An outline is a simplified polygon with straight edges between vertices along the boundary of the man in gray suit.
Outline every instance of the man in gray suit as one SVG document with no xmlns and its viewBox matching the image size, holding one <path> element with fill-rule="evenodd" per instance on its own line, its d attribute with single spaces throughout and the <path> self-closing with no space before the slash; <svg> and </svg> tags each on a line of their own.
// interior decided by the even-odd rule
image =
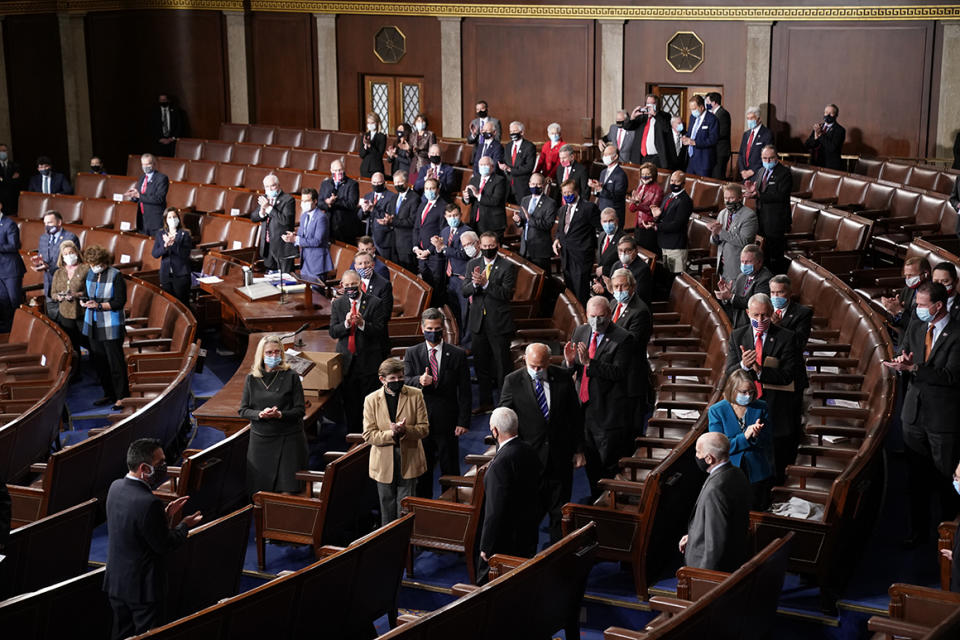
<svg viewBox="0 0 960 640">
<path fill-rule="evenodd" d="M 636 133 L 632 130 L 628 131 L 622 127 L 630 118 L 625 110 L 621 110 L 616 113 L 615 123 L 611 125 L 607 134 L 598 141 L 598 147 L 602 153 L 608 144 L 612 144 L 618 150 L 619 156 L 623 161 L 628 162 L 631 158 L 631 150 Z"/>
<path fill-rule="evenodd" d="M 708 474 L 699 494 L 686 534 L 679 540 L 679 551 L 684 554 L 684 564 L 689 567 L 730 572 L 735 571 L 747 558 L 747 543 L 751 497 L 750 484 L 743 472 L 729 461 L 729 440 L 723 433 L 709 432 L 700 436 L 696 443 L 696 459 L 698 466 Z"/>
<path fill-rule="evenodd" d="M 743 198 L 742 188 L 739 184 L 729 183 L 722 188 L 726 208 L 719 213 L 716 223 L 710 224 L 711 242 L 719 247 L 717 269 L 721 277 L 728 282 L 733 282 L 740 274 L 740 253 L 746 245 L 754 243 L 758 229 L 758 219 L 754 210 L 742 204 Z"/>
<path fill-rule="evenodd" d="M 488 122 L 492 124 L 494 128 L 494 139 L 498 141 L 502 140 L 502 128 L 499 119 L 488 116 L 488 103 L 484 100 L 479 100 L 475 106 L 477 117 L 472 120 L 469 126 L 469 131 L 466 140 L 468 144 L 477 144 L 484 127 Z"/>
</svg>

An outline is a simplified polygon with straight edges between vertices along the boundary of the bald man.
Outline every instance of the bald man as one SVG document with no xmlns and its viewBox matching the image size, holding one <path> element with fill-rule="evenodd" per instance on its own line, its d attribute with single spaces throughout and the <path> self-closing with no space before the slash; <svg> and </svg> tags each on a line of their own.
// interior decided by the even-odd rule
<svg viewBox="0 0 960 640">
<path fill-rule="evenodd" d="M 583 412 L 577 400 L 577 392 L 570 370 L 550 364 L 551 351 L 546 344 L 532 343 L 526 347 L 524 358 L 525 366 L 512 372 L 505 377 L 500 397 L 500 406 L 514 410 L 519 418 L 519 437 L 536 451 L 543 469 L 539 493 L 540 497 L 541 519 L 544 512 L 549 513 L 550 544 L 562 538 L 561 524 L 562 506 L 571 500 L 573 469 L 584 465 L 583 446 Z"/>
<path fill-rule="evenodd" d="M 414 189 L 418 194 L 422 195 L 424 188 L 424 184 L 427 179 L 432 178 L 438 181 L 438 193 L 445 201 L 450 201 L 455 194 L 458 184 L 454 170 L 450 165 L 442 163 L 441 148 L 438 144 L 432 144 L 428 150 L 428 162 L 421 166 L 414 185 Z"/>
<path fill-rule="evenodd" d="M 358 209 L 359 203 L 359 186 L 356 181 L 346 176 L 343 163 L 339 160 L 335 160 L 330 163 L 330 176 L 321 183 L 318 196 L 319 200 L 318 205 L 320 209 L 326 212 L 331 226 L 331 239 L 341 241 L 350 244 L 356 244 L 356 239 L 362 232 L 362 225 Z"/>
</svg>

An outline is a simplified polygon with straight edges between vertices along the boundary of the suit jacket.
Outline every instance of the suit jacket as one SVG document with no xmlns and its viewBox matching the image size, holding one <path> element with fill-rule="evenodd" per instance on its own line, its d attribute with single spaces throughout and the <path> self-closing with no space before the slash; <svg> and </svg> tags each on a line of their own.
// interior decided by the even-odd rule
<svg viewBox="0 0 960 640">
<path fill-rule="evenodd" d="M 18 163 L 8 158 L 6 162 L 0 165 L 0 204 L 4 213 L 8 215 L 16 215 L 18 207 L 18 199 L 23 180 Z"/>
<path fill-rule="evenodd" d="M 711 176 L 716 160 L 716 145 L 719 135 L 718 131 L 719 125 L 716 117 L 712 113 L 708 112 L 704 114 L 698 130 L 694 131 L 693 129 L 697 119 L 691 116 L 687 127 L 688 131 L 687 136 L 697 144 L 688 148 L 688 157 L 687 172 L 701 176 Z"/>
<path fill-rule="evenodd" d="M 484 123 L 482 119 L 478 118 L 474 118 L 471 122 L 471 125 L 476 128 L 477 135 L 470 134 L 469 130 L 466 138 L 467 144 L 476 144 L 480 138 L 479 134 L 482 132 L 482 128 Z M 497 141 L 502 139 L 502 130 L 501 123 L 498 118 L 488 116 L 486 120 L 492 123 L 495 128 L 494 137 Z"/>
<path fill-rule="evenodd" d="M 628 185 L 626 173 L 619 164 L 611 168 L 605 168 L 598 179 L 602 187 L 596 195 L 596 203 L 601 212 L 608 207 L 614 208 L 621 223 L 625 220 L 626 200 Z"/>
<path fill-rule="evenodd" d="M 421 200 L 419 194 L 414 190 L 409 188 L 402 194 L 397 194 L 397 198 L 391 201 L 392 208 L 388 211 L 394 214 L 393 226 L 394 236 L 394 244 L 397 254 L 403 259 L 412 260 L 413 230 L 417 215 L 421 208 Z"/>
<path fill-rule="evenodd" d="M 367 220 L 367 232 L 373 239 L 378 252 L 382 253 L 395 248 L 394 224 L 385 225 L 376 223 L 377 219 L 383 219 L 387 214 L 395 214 L 398 194 L 392 191 L 384 191 L 379 201 L 375 201 L 374 206 Z M 372 194 L 366 194 L 363 199 L 368 200 L 372 199 Z"/>
<path fill-rule="evenodd" d="M 362 293 L 359 300 L 359 311 L 364 321 L 364 328 L 356 327 L 355 335 L 356 355 L 349 352 L 349 340 L 350 330 L 344 325 L 351 308 L 351 300 L 345 296 L 336 297 L 331 304 L 331 317 L 328 331 L 330 336 L 338 340 L 336 350 L 343 358 L 343 371 L 345 376 L 375 376 L 383 359 L 383 348 L 382 344 L 384 328 L 389 313 L 379 298 Z"/>
<path fill-rule="evenodd" d="M 720 213 L 717 219 L 721 228 L 717 236 L 711 236 L 711 242 L 719 247 L 717 261 L 717 268 L 721 276 L 726 280 L 732 282 L 740 275 L 740 255 L 744 246 L 755 241 L 759 224 L 756 213 L 748 207 L 742 205 L 734 215 L 724 208 Z M 732 216 L 732 223 L 728 223 Z"/>
<path fill-rule="evenodd" d="M 464 297 L 472 297 L 469 311 L 468 326 L 473 335 L 479 333 L 486 318 L 486 331 L 488 335 L 510 335 L 516 330 L 510 303 L 514 295 L 516 284 L 516 265 L 498 255 L 492 264 L 490 275 L 485 288 L 478 287 L 473 284 L 471 275 L 476 268 L 485 269 L 485 261 L 481 255 L 467 263 L 466 273 L 461 292 Z"/>
<path fill-rule="evenodd" d="M 661 216 L 656 220 L 657 242 L 661 249 L 687 249 L 688 225 L 689 219 L 693 211 L 693 205 L 692 200 L 686 191 L 682 191 L 677 195 L 667 194 L 661 204 Z"/>
<path fill-rule="evenodd" d="M 607 134 L 601 138 L 606 143 L 612 144 L 617 148 L 621 161 L 626 162 L 633 162 L 632 155 L 632 150 L 634 141 L 637 135 L 635 130 L 628 130 L 625 126 L 621 128 L 615 124 L 611 124 Z M 622 143 L 618 144 L 621 130 L 623 132 Z"/>
<path fill-rule="evenodd" d="M 621 268 L 626 268 L 631 272 L 637 283 L 635 295 L 648 304 L 650 303 L 652 296 L 653 289 L 652 274 L 650 268 L 642 257 L 638 256 L 628 265 L 624 266 L 619 259 L 611 268 L 611 274 Z"/>
<path fill-rule="evenodd" d="M 681 139 L 684 133 L 670 130 L 670 141 L 669 152 L 671 157 L 671 161 L 668 167 L 671 171 L 686 171 L 689 158 L 687 151 L 687 146 L 683 144 Z"/>
<path fill-rule="evenodd" d="M 511 140 L 504 148 L 503 162 L 508 166 L 509 171 L 506 175 L 509 182 L 510 189 L 514 195 L 514 201 L 518 203 L 529 193 L 529 179 L 532 174 L 537 158 L 537 151 L 535 145 L 528 140 L 522 139 L 516 155 L 516 160 L 513 159 L 513 150 L 515 143 Z"/>
<path fill-rule="evenodd" d="M 842 148 L 845 141 L 845 129 L 836 122 L 817 140 L 812 132 L 804 144 L 811 154 L 810 164 L 830 169 L 843 170 L 843 162 L 841 158 Z"/>
<path fill-rule="evenodd" d="M 50 180 L 50 193 L 55 194 L 62 194 L 73 195 L 73 189 L 67 178 L 62 174 L 57 172 L 51 171 L 49 176 Z M 42 193 L 42 176 L 39 174 L 34 174 L 29 181 L 27 191 L 33 192 Z"/>
<path fill-rule="evenodd" d="M 618 228 L 607 243 L 607 233 L 601 232 L 597 240 L 596 249 L 596 262 L 598 266 L 602 267 L 604 276 L 611 276 L 613 265 L 619 262 L 619 258 L 617 248 L 617 244 L 624 233 Z M 606 251 L 603 250 L 605 244 L 607 244 Z"/>
<path fill-rule="evenodd" d="M 151 116 L 153 136 L 156 141 L 164 137 L 177 138 L 184 137 L 185 133 L 185 124 L 183 114 L 180 108 L 168 103 L 169 107 L 169 130 L 164 136 L 163 125 L 163 109 L 159 106 L 155 106 Z"/>
<path fill-rule="evenodd" d="M 951 318 L 934 343 L 929 358 L 924 358 L 927 323 L 919 321 L 913 322 L 904 335 L 900 351 L 913 353 L 913 362 L 918 365 L 905 394 L 901 416 L 904 423 L 935 433 L 958 433 L 957 417 L 960 413 L 960 323 Z M 956 460 L 951 460 L 948 465 L 951 469 L 956 466 Z"/>
<path fill-rule="evenodd" d="M 390 427 L 391 421 L 383 387 L 371 393 L 364 400 L 363 415 L 363 435 L 364 441 L 372 444 L 369 463 L 369 476 L 377 482 L 384 484 L 392 484 L 394 479 L 394 446 L 400 445 L 401 477 L 405 479 L 417 478 L 426 471 L 426 459 L 421 440 L 429 434 L 429 424 L 427 411 L 423 396 L 420 390 L 405 385 L 400 392 L 396 413 L 396 423 L 406 419 L 406 432 L 400 439 L 399 444 L 395 441 Z"/>
<path fill-rule="evenodd" d="M 758 234 L 766 238 L 783 238 L 790 230 L 792 225 L 791 204 L 790 196 L 792 189 L 792 175 L 789 168 L 778 162 L 772 170 L 764 188 L 762 178 L 766 171 L 762 167 L 756 176 L 757 192 L 757 198 Z"/>
<path fill-rule="evenodd" d="M 798 389 L 805 389 L 808 385 L 808 377 L 803 355 L 805 349 L 811 333 L 813 312 L 811 308 L 795 302 L 790 302 L 784 312 L 783 316 L 778 325 L 793 332 L 796 338 L 797 354 L 797 370 L 795 380 Z"/>
<path fill-rule="evenodd" d="M 456 172 L 450 165 L 442 164 L 434 171 L 438 171 L 437 179 L 439 184 L 438 189 L 440 197 L 449 198 L 458 188 Z M 427 174 L 433 165 L 426 163 L 421 168 L 416 178 L 413 188 L 418 195 L 422 195 Z"/>
<path fill-rule="evenodd" d="M 723 302 L 723 306 L 735 329 L 745 324 L 749 324 L 746 311 L 750 297 L 757 293 L 764 293 L 769 295 L 770 291 L 769 282 L 773 275 L 765 265 L 751 277 L 740 273 L 731 285 L 733 296 L 729 301 Z M 738 272 L 739 270 L 739 258 L 738 260 Z"/>
<path fill-rule="evenodd" d="M 330 253 L 329 221 L 327 213 L 318 208 L 307 214 L 303 214 L 297 232 L 298 245 L 300 249 L 301 259 L 301 276 L 309 280 L 320 281 L 328 272 L 332 271 L 334 267 Z"/>
<path fill-rule="evenodd" d="M 359 197 L 359 184 L 351 178 L 345 176 L 338 186 L 331 177 L 324 179 L 320 186 L 318 197 L 318 207 L 327 213 L 331 231 L 331 238 L 351 244 L 355 244 L 356 237 L 361 234 L 362 226 L 358 215 Z M 326 199 L 335 192 L 338 196 L 331 206 L 326 203 Z"/>
<path fill-rule="evenodd" d="M 292 196 L 280 190 L 276 197 L 272 210 L 265 216 L 261 215 L 259 204 L 250 214 L 251 221 L 261 223 L 260 239 L 260 255 L 264 258 L 266 267 L 270 269 L 279 269 L 284 268 L 289 271 L 293 266 L 291 258 L 295 257 L 297 252 L 295 246 L 282 240 L 282 235 L 289 231 L 293 231 L 295 227 L 295 214 L 296 202 Z M 270 237 L 269 243 L 267 239 L 268 233 Z"/>
<path fill-rule="evenodd" d="M 50 287 L 52 282 L 53 276 L 57 269 L 57 262 L 59 255 L 61 244 L 65 241 L 72 241 L 76 246 L 78 250 L 81 250 L 79 238 L 73 233 L 62 228 L 55 236 L 45 233 L 40 236 L 38 243 L 38 252 L 47 268 L 44 273 L 44 294 L 49 297 Z"/>
<path fill-rule="evenodd" d="M 575 181 L 581 198 L 585 198 L 589 196 L 588 177 L 588 173 L 586 167 L 578 162 L 571 162 L 568 179 Z M 562 206 L 562 199 L 561 188 L 566 170 L 562 165 L 558 165 L 556 169 L 556 175 L 555 186 L 550 193 L 557 203 Z"/>
<path fill-rule="evenodd" d="M 168 527 L 163 502 L 153 494 L 148 486 L 139 480 L 124 477 L 113 481 L 109 489 L 106 502 L 106 512 L 108 531 L 108 556 L 103 588 L 108 595 L 129 603 L 155 603 L 164 600 L 166 579 L 164 556 L 182 544 L 187 539 L 188 529 L 183 523 L 172 529 Z"/>
<path fill-rule="evenodd" d="M 469 367 L 465 351 L 459 347 L 443 342 L 439 347 L 441 355 L 439 363 L 439 375 L 432 385 L 424 388 L 420 383 L 420 377 L 429 367 L 428 344 L 424 341 L 407 348 L 404 355 L 404 367 L 405 385 L 421 389 L 426 404 L 431 434 L 454 437 L 454 427 L 459 426 L 469 428 L 472 398 L 471 392 Z"/>
<path fill-rule="evenodd" d="M 759 124 L 754 130 L 749 130 L 744 131 L 739 148 L 739 152 L 737 166 L 738 178 L 740 171 L 749 170 L 754 171 L 754 175 L 749 179 L 757 180 L 762 169 L 762 164 L 761 153 L 764 146 L 773 144 L 773 137 L 771 131 L 765 125 Z M 755 131 L 752 145 L 747 150 L 747 144 L 750 140 L 751 134 Z"/>
<path fill-rule="evenodd" d="M 558 222 L 556 238 L 561 244 L 564 261 L 571 259 L 589 265 L 593 262 L 598 233 L 601 229 L 600 220 L 600 213 L 597 205 L 582 197 L 572 205 L 564 204 L 560 209 L 557 216 Z M 566 222 L 566 217 L 571 206 L 574 206 L 573 216 L 569 224 L 569 228 L 565 230 Z"/>
<path fill-rule="evenodd" d="M 667 112 L 658 110 L 655 114 L 652 125 L 654 129 L 654 142 L 655 152 L 658 157 L 657 167 L 666 169 L 676 162 L 676 152 L 673 142 L 670 124 L 671 117 Z M 648 114 L 644 113 L 624 123 L 624 129 L 637 132 L 628 158 L 621 156 L 621 160 L 637 164 L 642 163 L 644 159 L 642 138 L 649 118 Z M 653 155 L 647 147 L 648 155 Z"/>
<path fill-rule="evenodd" d="M 499 172 L 498 164 L 504 160 L 504 148 L 498 137 L 487 141 L 482 140 L 477 142 L 471 161 L 474 174 L 479 174 L 479 161 L 481 157 L 488 156 L 493 160 L 493 173 Z"/>
<path fill-rule="evenodd" d="M 501 175 L 491 174 L 487 179 L 482 191 L 476 199 L 471 196 L 467 196 L 464 201 L 471 206 L 470 217 L 470 223 L 479 234 L 487 231 L 502 232 L 506 227 L 507 180 Z M 469 184 L 479 188 L 481 180 L 479 173 L 474 173 Z"/>
<path fill-rule="evenodd" d="M 635 294 L 627 301 L 615 323 L 634 337 L 636 352 L 633 359 L 634 373 L 630 375 L 628 382 L 629 392 L 633 398 L 644 398 L 646 394 L 650 371 L 647 349 L 653 328 L 652 314 L 648 305 L 639 295 Z M 615 315 L 618 304 L 615 300 L 610 300 L 611 318 Z"/>
<path fill-rule="evenodd" d="M 194 244 L 190 233 L 182 229 L 177 229 L 173 244 L 169 247 L 165 246 L 163 237 L 165 230 L 161 229 L 155 232 L 155 241 L 151 253 L 154 258 L 161 258 L 160 275 L 161 282 L 167 282 L 170 278 L 190 276 L 191 272 L 190 254 Z"/>
<path fill-rule="evenodd" d="M 752 369 L 747 374 L 755 380 L 759 380 L 764 391 L 763 399 L 772 405 L 770 412 L 773 417 L 773 435 L 787 435 L 792 427 L 790 422 L 782 419 L 782 411 L 774 411 L 774 406 L 779 398 L 796 392 L 767 389 L 765 385 L 784 386 L 795 382 L 798 355 L 796 349 L 796 338 L 792 332 L 771 323 L 763 345 L 763 361 L 759 379 Z M 749 323 L 734 330 L 731 336 L 726 363 L 726 370 L 728 374 L 739 369 L 742 356 L 741 347 L 745 350 L 755 349 L 754 331 Z M 784 403 L 780 403 L 780 410 L 785 409 Z"/>
<path fill-rule="evenodd" d="M 583 412 L 577 400 L 578 395 L 570 370 L 552 364 L 545 370 L 546 384 L 549 388 L 548 417 L 544 418 L 537 399 L 534 383 L 525 367 L 511 372 L 504 379 L 499 406 L 512 408 L 519 417 L 519 437 L 536 451 L 541 466 L 546 474 L 552 476 L 572 473 L 572 456 L 582 449 L 584 437 L 583 430 Z"/>
<path fill-rule="evenodd" d="M 549 259 L 552 255 L 552 241 L 551 232 L 556 220 L 558 207 L 554 200 L 542 194 L 538 198 L 533 212 L 529 212 L 530 201 L 533 196 L 527 196 L 521 201 L 520 220 L 517 225 L 521 230 L 521 237 L 520 254 L 525 257 L 533 259 Z"/>
<path fill-rule="evenodd" d="M 501 446 L 488 466 L 484 479 L 484 510 L 479 549 L 489 557 L 496 553 L 527 557 L 536 554 L 540 511 L 538 493 L 539 481 L 542 473 L 536 453 L 532 447 L 518 437 Z"/>
<path fill-rule="evenodd" d="M 386 146 L 386 136 L 381 132 L 377 132 L 371 137 L 369 132 L 365 132 L 362 137 L 370 139 L 370 147 L 367 148 L 361 143 L 357 153 L 361 158 L 360 175 L 363 177 L 370 177 L 377 172 L 384 172 L 383 158 Z"/>
<path fill-rule="evenodd" d="M 431 237 L 440 235 L 443 228 L 447 226 L 443 212 L 448 203 L 439 197 L 433 203 L 429 203 L 426 199 L 422 200 L 418 209 L 413 217 L 413 223 L 412 236 L 413 246 L 422 249 L 429 249 L 431 245 Z M 430 207 L 425 216 L 423 215 L 428 205 Z"/>
<path fill-rule="evenodd" d="M 451 275 L 455 274 L 463 277 L 466 273 L 466 266 L 470 258 L 463 249 L 461 238 L 466 231 L 472 231 L 471 227 L 467 225 L 462 224 L 455 229 L 448 226 L 441 231 L 440 236 L 443 241 L 444 247 L 442 254 L 442 258 L 446 259 L 451 271 Z M 431 253 L 436 253 L 436 248 L 431 245 L 430 249 Z"/>
<path fill-rule="evenodd" d="M 578 375 L 577 389 L 579 390 L 584 369 L 588 378 L 589 399 L 585 409 L 586 424 L 605 431 L 631 428 L 634 414 L 629 385 L 629 375 L 633 370 L 636 353 L 636 347 L 633 336 L 626 330 L 611 323 L 606 329 L 593 358 L 585 365 L 575 362 L 572 367 Z M 575 330 L 571 339 L 575 343 L 582 342 L 589 348 L 592 338 L 592 330 L 586 323 Z"/>
<path fill-rule="evenodd" d="M 718 124 L 718 136 L 715 149 L 718 162 L 722 160 L 725 162 L 731 154 L 731 119 L 729 111 L 719 105 L 712 113 L 716 117 Z"/>
<path fill-rule="evenodd" d="M 19 228 L 15 220 L 3 214 L 0 218 L 0 279 L 10 279 L 14 278 L 21 279 L 26 270 L 19 253 L 21 248 Z"/>
<path fill-rule="evenodd" d="M 708 410 L 709 431 L 723 433 L 728 437 L 730 444 L 729 451 L 731 464 L 742 469 L 750 482 L 755 483 L 770 477 L 773 473 L 774 459 L 774 434 L 767 411 L 767 403 L 759 399 L 753 401 L 748 407 L 744 415 L 743 423 L 747 428 L 759 420 L 764 426 L 752 440 L 746 438 L 730 402 L 724 399 L 710 406 Z"/>
<path fill-rule="evenodd" d="M 699 495 L 688 528 L 688 540 L 684 555 L 684 565 L 692 567 L 730 572 L 738 569 L 747 558 L 747 542 L 752 491 L 748 481 L 741 470 L 729 463 L 717 468 L 707 476 Z"/>
<path fill-rule="evenodd" d="M 155 170 L 150 178 L 144 192 L 143 185 L 146 175 L 141 175 L 135 186 L 138 196 L 131 199 L 135 202 L 141 204 L 142 228 L 149 236 L 155 231 L 164 227 L 164 212 L 167 206 L 166 199 L 169 186 L 169 177 Z"/>
</svg>

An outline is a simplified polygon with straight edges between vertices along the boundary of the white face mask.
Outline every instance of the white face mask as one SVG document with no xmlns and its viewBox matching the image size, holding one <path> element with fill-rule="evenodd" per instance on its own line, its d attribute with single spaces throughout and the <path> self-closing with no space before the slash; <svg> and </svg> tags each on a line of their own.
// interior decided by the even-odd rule
<svg viewBox="0 0 960 640">
<path fill-rule="evenodd" d="M 63 258 L 65 265 L 72 266 L 78 263 L 78 256 L 75 254 L 64 254 Z"/>
<path fill-rule="evenodd" d="M 367 126 L 367 130 L 372 133 L 375 133 L 377 130 L 377 125 L 372 123 L 368 123 Z"/>
<path fill-rule="evenodd" d="M 179 220 L 175 218 L 167 220 L 167 224 L 170 229 L 174 229 L 178 228 L 179 224 Z"/>
<path fill-rule="evenodd" d="M 95 274 L 99 274 L 103 272 L 105 268 L 103 265 L 95 265 L 91 266 L 91 271 Z"/>
<path fill-rule="evenodd" d="M 314 207 L 312 201 L 302 201 L 301 204 L 301 209 L 304 213 L 305 212 L 311 211 Z"/>
<path fill-rule="evenodd" d="M 632 262 L 633 256 L 627 253 L 619 253 L 618 256 L 622 265 L 626 265 Z"/>
<path fill-rule="evenodd" d="M 468 246 L 464 246 L 463 248 L 468 257 L 472 258 L 476 256 L 478 252 L 476 245 L 470 245 Z"/>
</svg>

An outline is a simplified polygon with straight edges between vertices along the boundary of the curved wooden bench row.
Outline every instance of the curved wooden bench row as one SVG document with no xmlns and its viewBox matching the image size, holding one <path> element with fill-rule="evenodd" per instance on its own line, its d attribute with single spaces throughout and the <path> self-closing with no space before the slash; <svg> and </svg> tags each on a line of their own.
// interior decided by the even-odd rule
<svg viewBox="0 0 960 640">
<path fill-rule="evenodd" d="M 45 194 L 21 190 L 18 205 L 17 218 L 25 220 L 35 220 L 40 221 L 47 212 L 55 210 L 61 214 L 65 223 L 97 228 L 121 228 L 121 221 L 133 221 L 133 225 L 123 230 L 131 230 L 136 227 L 137 203 L 127 200 L 118 202 L 107 196 L 80 193 L 75 195 L 55 194 Z M 23 246 L 35 247 L 36 245 L 23 242 Z"/>
<path fill-rule="evenodd" d="M 655 409 L 644 436 L 637 439 L 637 449 L 632 457 L 620 459 L 621 473 L 617 479 L 600 481 L 605 493 L 592 505 L 566 504 L 563 509 L 563 529 L 566 534 L 590 521 L 596 522 L 599 544 L 598 559 L 628 562 L 632 565 L 635 588 L 639 598 L 647 600 L 649 582 L 675 554 L 676 542 L 684 532 L 703 479 L 695 465 L 695 440 L 708 428 L 707 407 L 721 398 L 725 377 L 725 361 L 731 329 L 728 318 L 713 296 L 688 274 L 682 274 L 674 280 L 669 303 L 654 303 L 653 349 L 649 357 L 659 381 Z"/>
<path fill-rule="evenodd" d="M 863 175 L 881 181 L 950 195 L 956 180 L 960 175 L 960 171 L 953 169 L 944 169 L 929 165 L 878 158 L 869 158 L 859 157 L 854 168 L 854 173 Z"/>
<path fill-rule="evenodd" d="M 73 224 L 65 224 L 63 228 L 75 234 L 80 239 L 81 250 L 91 245 L 99 245 L 106 249 L 114 258 L 114 267 L 126 273 L 159 270 L 161 260 L 153 257 L 151 253 L 154 245 L 154 238 L 130 231 L 122 231 L 105 228 L 97 228 Z M 46 232 L 42 220 L 16 218 L 21 236 L 21 255 L 36 253 L 39 240 Z M 24 290 L 28 289 L 26 278 L 34 273 L 30 267 L 29 257 L 24 258 L 29 274 L 25 277 Z M 33 288 L 42 288 L 42 273 L 33 277 L 39 278 L 39 287 Z"/>
<path fill-rule="evenodd" d="M 889 617 L 873 616 L 868 620 L 868 629 L 875 632 L 874 640 L 894 640 L 894 638 L 916 640 L 947 640 L 960 637 L 960 594 L 907 584 L 895 583 L 889 587 L 890 600 L 888 613 Z"/>
</svg>

